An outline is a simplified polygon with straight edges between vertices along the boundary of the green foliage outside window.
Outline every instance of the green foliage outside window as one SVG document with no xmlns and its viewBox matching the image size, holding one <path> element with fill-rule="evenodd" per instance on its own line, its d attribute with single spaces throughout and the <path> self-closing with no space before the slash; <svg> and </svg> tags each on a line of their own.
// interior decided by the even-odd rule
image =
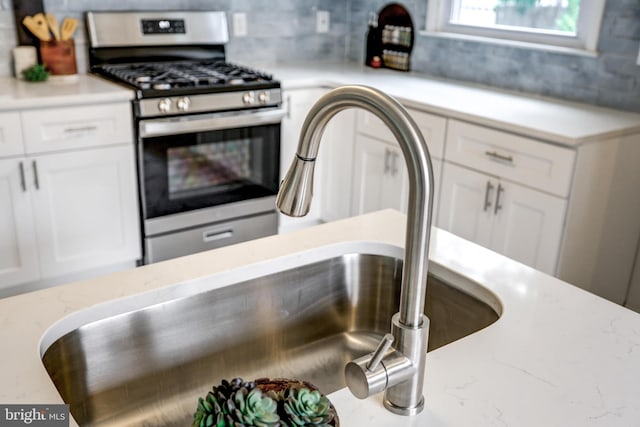
<svg viewBox="0 0 640 427">
<path fill-rule="evenodd" d="M 568 5 L 564 10 L 561 16 L 556 21 L 556 30 L 575 33 L 577 28 L 578 15 L 579 15 L 580 0 L 568 0 Z M 540 0 L 499 0 L 500 6 L 513 6 L 519 14 L 524 15 L 531 9 L 540 5 Z"/>
</svg>

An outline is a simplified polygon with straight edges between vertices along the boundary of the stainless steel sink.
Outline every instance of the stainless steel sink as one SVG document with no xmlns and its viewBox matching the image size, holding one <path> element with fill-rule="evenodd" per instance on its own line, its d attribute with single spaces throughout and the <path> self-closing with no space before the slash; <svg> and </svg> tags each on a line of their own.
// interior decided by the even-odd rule
<svg viewBox="0 0 640 427">
<path fill-rule="evenodd" d="M 316 385 L 326 394 L 345 387 L 343 372 L 345 363 L 372 351 L 389 328 L 389 323 L 398 306 L 402 261 L 391 256 L 348 254 L 228 286 L 150 306 L 83 325 L 53 342 L 44 353 L 43 363 L 65 402 L 69 404 L 76 421 L 83 426 L 189 426 L 199 397 L 224 378 L 288 377 L 305 379 Z M 483 288 L 470 282 L 464 284 L 465 292 L 430 274 L 425 312 L 431 320 L 429 351 L 438 348 L 484 328 L 498 319 L 497 299 L 488 303 L 472 297 L 471 293 L 481 294 Z"/>
</svg>

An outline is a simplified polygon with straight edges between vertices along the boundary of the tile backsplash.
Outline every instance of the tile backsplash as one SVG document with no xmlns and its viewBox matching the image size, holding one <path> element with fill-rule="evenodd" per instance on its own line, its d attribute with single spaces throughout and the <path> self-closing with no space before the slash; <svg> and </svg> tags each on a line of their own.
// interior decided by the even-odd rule
<svg viewBox="0 0 640 427">
<path fill-rule="evenodd" d="M 597 57 L 587 57 L 436 37 L 420 34 L 416 37 L 411 70 L 433 76 L 488 85 L 500 88 L 640 112 L 640 66 L 636 65 L 640 40 L 640 0 L 607 0 L 599 40 Z M 85 10 L 167 9 L 220 10 L 227 11 L 231 27 L 233 12 L 247 13 L 247 37 L 232 37 L 226 49 L 232 61 L 268 64 L 287 61 L 320 60 L 335 62 L 346 60 L 363 62 L 368 12 L 379 11 L 388 1 L 376 0 L 173 0 L 123 0 L 114 3 L 101 0 L 44 0 L 45 9 L 59 17 L 70 16 L 81 19 Z M 11 0 L 0 0 L 0 76 L 11 76 L 11 51 L 16 42 Z M 417 31 L 423 30 L 428 0 L 407 0 L 402 2 L 411 14 Z M 330 33 L 317 35 L 315 29 L 316 10 L 328 10 L 331 17 Z M 86 71 L 86 43 L 82 26 L 77 33 L 78 68 Z"/>
</svg>

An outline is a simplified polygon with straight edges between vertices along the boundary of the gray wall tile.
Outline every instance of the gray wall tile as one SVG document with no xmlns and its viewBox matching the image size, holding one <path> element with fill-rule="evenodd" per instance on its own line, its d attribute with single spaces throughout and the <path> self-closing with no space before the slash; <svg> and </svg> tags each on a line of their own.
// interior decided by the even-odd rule
<svg viewBox="0 0 640 427">
<path fill-rule="evenodd" d="M 599 56 L 593 58 L 420 35 L 416 36 L 411 62 L 413 71 L 427 75 L 494 86 L 500 88 L 640 112 L 640 67 L 635 64 L 640 44 L 640 0 L 607 0 L 598 45 Z M 233 12 L 247 12 L 248 36 L 240 38 L 232 37 L 227 47 L 228 59 L 241 63 L 258 63 L 266 65 L 293 60 L 363 61 L 368 13 L 378 11 L 389 1 L 381 0 L 172 0 L 121 0 L 116 2 L 100 0 L 45 0 L 45 8 L 59 17 L 70 16 L 80 19 L 81 24 L 76 37 L 79 70 L 86 71 L 86 42 L 82 25 L 82 13 L 87 10 L 165 9 L 220 10 L 227 11 L 230 19 Z M 11 75 L 11 50 L 16 44 L 10 0 L 0 0 L 0 75 Z M 401 3 L 410 11 L 416 30 L 423 30 L 426 14 L 426 0 L 406 0 Z M 329 34 L 315 34 L 315 14 L 318 9 L 331 12 L 331 30 Z"/>
</svg>

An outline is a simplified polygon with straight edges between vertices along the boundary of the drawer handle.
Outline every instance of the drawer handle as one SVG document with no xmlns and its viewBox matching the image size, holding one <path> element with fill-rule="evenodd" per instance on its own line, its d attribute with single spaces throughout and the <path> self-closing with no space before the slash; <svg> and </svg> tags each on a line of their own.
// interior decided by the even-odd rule
<svg viewBox="0 0 640 427">
<path fill-rule="evenodd" d="M 226 230 L 222 231 L 207 231 L 203 232 L 203 241 L 205 242 L 209 242 L 221 240 L 229 238 L 233 236 L 233 230 Z"/>
<path fill-rule="evenodd" d="M 487 211 L 491 206 L 490 196 L 492 191 L 494 187 L 489 180 L 488 182 L 487 180 L 485 191 L 484 206 L 483 211 Z"/>
<path fill-rule="evenodd" d="M 486 150 L 485 155 L 493 159 L 506 162 L 511 163 L 514 161 L 513 156 L 509 155 L 504 155 L 499 153 L 495 151 L 487 151 Z"/>
<path fill-rule="evenodd" d="M 20 182 L 21 188 L 23 192 L 26 192 L 26 182 L 25 177 L 24 166 L 22 161 L 19 162 Z"/>
<path fill-rule="evenodd" d="M 91 126 L 77 127 L 64 128 L 64 133 L 71 133 L 90 132 L 95 131 L 99 128 L 95 125 Z"/>
</svg>

